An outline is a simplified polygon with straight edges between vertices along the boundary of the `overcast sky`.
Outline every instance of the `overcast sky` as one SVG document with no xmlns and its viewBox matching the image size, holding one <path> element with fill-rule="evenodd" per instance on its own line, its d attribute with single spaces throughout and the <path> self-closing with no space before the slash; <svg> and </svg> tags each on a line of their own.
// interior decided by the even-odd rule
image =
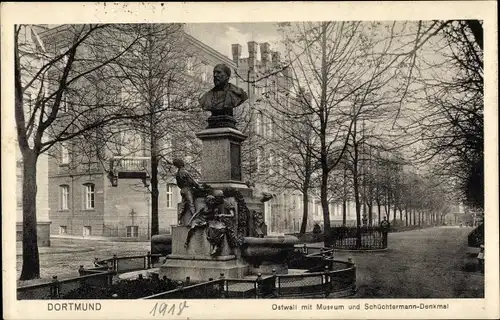
<svg viewBox="0 0 500 320">
<path fill-rule="evenodd" d="M 242 57 L 248 57 L 248 50 L 247 41 L 255 41 L 259 43 L 269 42 L 272 50 L 280 49 L 279 43 L 280 37 L 276 29 L 275 23 L 197 23 L 186 25 L 186 30 L 193 36 L 204 43 L 232 59 L 231 49 L 231 45 L 238 42 L 242 47 Z M 259 59 L 260 53 L 257 54 Z"/>
</svg>

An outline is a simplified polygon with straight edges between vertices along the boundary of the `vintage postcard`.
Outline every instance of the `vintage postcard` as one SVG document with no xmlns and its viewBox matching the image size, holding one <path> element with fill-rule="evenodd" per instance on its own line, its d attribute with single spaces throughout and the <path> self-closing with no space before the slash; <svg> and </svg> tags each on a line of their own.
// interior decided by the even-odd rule
<svg viewBox="0 0 500 320">
<path fill-rule="evenodd" d="M 494 319 L 499 317 L 498 107 L 497 4 L 493 1 L 342 2 L 68 3 L 1 3 L 2 119 L 2 274 L 4 319 Z"/>
</svg>

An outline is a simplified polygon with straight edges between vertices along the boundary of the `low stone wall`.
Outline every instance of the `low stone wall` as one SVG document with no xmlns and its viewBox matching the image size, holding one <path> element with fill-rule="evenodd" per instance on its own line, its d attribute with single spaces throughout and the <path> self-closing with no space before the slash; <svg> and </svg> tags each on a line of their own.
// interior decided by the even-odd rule
<svg viewBox="0 0 500 320">
<path fill-rule="evenodd" d="M 41 247 L 49 247 L 50 245 L 50 228 L 51 222 L 49 221 L 44 221 L 42 222 L 38 222 L 37 225 L 37 230 L 38 246 Z M 16 227 L 16 241 L 22 241 L 23 233 L 23 231 L 22 222 L 17 222 Z"/>
</svg>

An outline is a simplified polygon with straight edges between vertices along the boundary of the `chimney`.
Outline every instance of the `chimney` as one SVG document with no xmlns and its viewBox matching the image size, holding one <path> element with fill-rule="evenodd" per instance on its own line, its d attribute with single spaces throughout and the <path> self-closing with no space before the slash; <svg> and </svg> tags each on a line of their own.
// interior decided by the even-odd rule
<svg viewBox="0 0 500 320">
<path fill-rule="evenodd" d="M 236 64 L 238 67 L 242 51 L 242 46 L 239 44 L 232 44 L 232 56 L 233 60 Z"/>
<path fill-rule="evenodd" d="M 248 66 L 249 68 L 255 70 L 256 64 L 257 46 L 257 42 L 253 41 L 249 41 L 251 42 L 248 42 L 248 53 L 249 51 Z"/>
<path fill-rule="evenodd" d="M 269 61 L 270 47 L 269 43 L 265 42 L 267 43 L 261 43 L 260 46 L 261 60 L 263 65 L 266 65 Z"/>
</svg>

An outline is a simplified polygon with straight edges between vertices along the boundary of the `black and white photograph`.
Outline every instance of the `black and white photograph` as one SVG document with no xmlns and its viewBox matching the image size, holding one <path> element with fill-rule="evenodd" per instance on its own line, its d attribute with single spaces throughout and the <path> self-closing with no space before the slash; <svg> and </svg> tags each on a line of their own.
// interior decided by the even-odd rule
<svg viewBox="0 0 500 320">
<path fill-rule="evenodd" d="M 64 23 L 45 17 L 45 23 L 26 23 L 21 18 L 2 28 L 2 60 L 9 59 L 2 67 L 2 229 L 9 229 L 9 269 L 3 268 L 3 278 L 10 278 L 9 304 L 37 303 L 29 317 L 36 318 L 38 308 L 45 318 L 116 318 L 117 303 L 131 309 L 140 304 L 143 313 L 121 314 L 124 318 L 201 318 L 240 317 L 237 307 L 252 309 L 256 318 L 399 318 L 410 312 L 414 317 L 465 317 L 463 305 L 477 303 L 478 312 L 466 317 L 498 317 L 498 283 L 498 198 L 498 142 L 497 59 L 490 54 L 497 51 L 495 21 L 483 19 L 484 9 L 477 14 L 403 19 L 391 14 L 388 19 L 331 15 L 293 17 L 268 12 L 265 2 L 254 12 L 267 12 L 265 21 L 235 4 L 228 6 L 246 19 L 228 16 L 189 21 L 178 18 L 98 21 L 90 17 Z M 88 4 L 97 11 L 138 12 L 118 3 Z M 218 11 L 204 3 L 187 3 L 199 15 Z M 182 3 L 154 3 L 156 17 Z M 19 309 L 10 309 L 9 319 L 19 319 Z M 236 308 L 220 315 L 213 306 L 229 309 Z M 471 1 L 489 8 L 493 2 Z M 251 318 L 252 310 L 247 310 L 242 318 Z M 204 312 L 199 302 L 212 306 Z M 294 4 L 282 2 L 283 11 Z M 2 4 L 2 19 L 8 11 Z"/>
</svg>

